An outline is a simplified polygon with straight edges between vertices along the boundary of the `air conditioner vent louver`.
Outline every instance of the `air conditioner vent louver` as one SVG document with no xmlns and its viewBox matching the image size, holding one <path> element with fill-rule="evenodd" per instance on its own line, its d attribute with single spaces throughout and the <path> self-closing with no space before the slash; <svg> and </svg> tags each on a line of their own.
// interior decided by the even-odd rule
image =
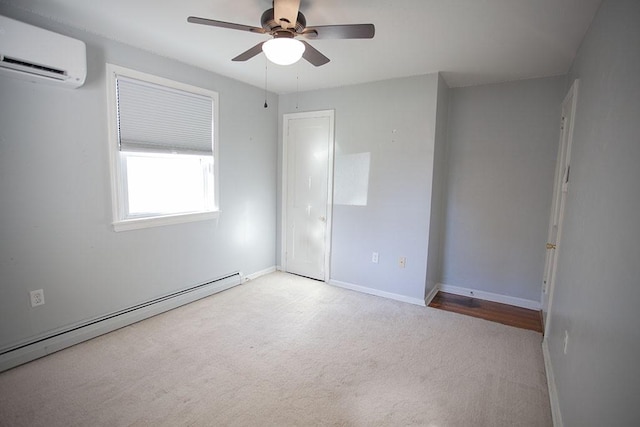
<svg viewBox="0 0 640 427">
<path fill-rule="evenodd" d="M 64 80 L 68 77 L 66 71 L 45 66 L 23 61 L 18 59 L 5 56 L 0 56 L 0 62 L 6 64 L 7 68 L 10 68 L 38 75 L 46 75 L 53 78 Z"/>
</svg>

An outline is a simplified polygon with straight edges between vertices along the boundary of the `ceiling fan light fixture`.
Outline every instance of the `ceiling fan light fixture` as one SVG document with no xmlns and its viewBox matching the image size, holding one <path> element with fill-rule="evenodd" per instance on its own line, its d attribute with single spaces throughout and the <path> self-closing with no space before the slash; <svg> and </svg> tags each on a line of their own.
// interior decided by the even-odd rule
<svg viewBox="0 0 640 427">
<path fill-rule="evenodd" d="M 276 37 L 266 42 L 262 45 L 262 49 L 269 61 L 279 65 L 290 65 L 295 63 L 300 60 L 305 50 L 305 45 L 300 41 L 293 38 L 283 37 Z"/>
</svg>

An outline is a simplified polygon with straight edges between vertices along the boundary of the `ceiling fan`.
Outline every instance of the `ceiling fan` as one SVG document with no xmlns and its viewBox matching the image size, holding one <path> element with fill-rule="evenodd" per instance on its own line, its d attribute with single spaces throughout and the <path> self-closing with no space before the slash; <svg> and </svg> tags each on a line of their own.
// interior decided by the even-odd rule
<svg viewBox="0 0 640 427">
<path fill-rule="evenodd" d="M 339 25 L 307 26 L 305 17 L 299 10 L 300 0 L 273 0 L 273 7 L 263 13 L 261 19 L 261 27 L 256 27 L 192 16 L 188 17 L 187 21 L 191 23 L 271 35 L 272 39 L 259 43 L 231 60 L 233 61 L 247 61 L 263 51 L 271 61 L 283 65 L 288 65 L 297 61 L 301 57 L 315 66 L 320 66 L 330 62 L 328 58 L 304 40 L 297 40 L 298 37 L 310 40 L 331 39 L 370 39 L 374 37 L 375 29 L 374 24 L 355 24 Z M 287 53 L 293 53 L 293 58 L 280 58 L 276 56 L 281 52 L 273 50 L 280 48 L 288 49 Z"/>
</svg>

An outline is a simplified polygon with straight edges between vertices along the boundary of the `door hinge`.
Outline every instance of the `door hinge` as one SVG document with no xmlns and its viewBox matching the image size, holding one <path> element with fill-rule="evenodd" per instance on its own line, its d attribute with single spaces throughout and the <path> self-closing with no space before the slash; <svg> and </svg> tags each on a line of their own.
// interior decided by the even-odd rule
<svg viewBox="0 0 640 427">
<path fill-rule="evenodd" d="M 565 183 L 567 184 L 569 181 L 570 169 L 570 165 L 567 166 L 566 178 Z"/>
</svg>

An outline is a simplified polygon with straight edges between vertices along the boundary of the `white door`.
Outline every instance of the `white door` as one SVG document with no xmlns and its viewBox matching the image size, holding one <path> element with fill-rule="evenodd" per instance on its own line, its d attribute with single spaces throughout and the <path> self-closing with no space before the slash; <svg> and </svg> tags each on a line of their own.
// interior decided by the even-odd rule
<svg viewBox="0 0 640 427">
<path fill-rule="evenodd" d="M 546 257 L 543 281 L 542 298 L 543 318 L 545 325 L 545 335 L 549 328 L 550 318 L 549 314 L 552 302 L 557 262 L 561 241 L 562 225 L 567 194 L 569 186 L 571 146 L 578 87 L 578 79 L 572 85 L 562 104 L 562 114 L 560 139 L 556 167 L 553 197 L 546 250 Z"/>
<path fill-rule="evenodd" d="M 333 128 L 334 114 L 332 110 L 306 113 L 285 114 L 283 130 L 283 249 L 282 258 L 284 271 L 323 281 L 328 278 L 331 209 L 333 154 Z"/>
</svg>

